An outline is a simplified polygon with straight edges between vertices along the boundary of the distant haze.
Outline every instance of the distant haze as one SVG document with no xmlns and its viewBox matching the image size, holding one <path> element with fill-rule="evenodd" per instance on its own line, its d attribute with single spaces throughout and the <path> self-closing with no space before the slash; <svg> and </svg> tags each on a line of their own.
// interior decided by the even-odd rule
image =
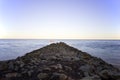
<svg viewBox="0 0 120 80">
<path fill-rule="evenodd" d="M 24 38 L 29 39 L 27 38 L 35 39 L 33 38 L 44 39 L 120 39 L 120 0 L 0 0 L 0 38 L 9 38 L 7 39 L 15 38 L 19 39 L 18 38 L 22 39 Z"/>
</svg>

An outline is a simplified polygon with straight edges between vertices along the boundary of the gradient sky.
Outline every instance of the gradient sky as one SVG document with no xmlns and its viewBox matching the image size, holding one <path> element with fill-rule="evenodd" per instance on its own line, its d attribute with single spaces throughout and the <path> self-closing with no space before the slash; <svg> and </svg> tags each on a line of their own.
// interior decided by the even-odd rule
<svg viewBox="0 0 120 80">
<path fill-rule="evenodd" d="M 120 39 L 120 0 L 0 0 L 0 38 L 32 38 L 49 39 L 47 38 L 56 39 Z"/>
</svg>

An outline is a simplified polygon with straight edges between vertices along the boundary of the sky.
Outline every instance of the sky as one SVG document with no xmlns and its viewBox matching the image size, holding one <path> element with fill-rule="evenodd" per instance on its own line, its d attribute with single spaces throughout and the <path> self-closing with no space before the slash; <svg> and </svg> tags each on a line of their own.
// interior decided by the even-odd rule
<svg viewBox="0 0 120 80">
<path fill-rule="evenodd" d="M 3 39 L 120 39 L 120 0 L 0 0 L 0 38 Z"/>
</svg>

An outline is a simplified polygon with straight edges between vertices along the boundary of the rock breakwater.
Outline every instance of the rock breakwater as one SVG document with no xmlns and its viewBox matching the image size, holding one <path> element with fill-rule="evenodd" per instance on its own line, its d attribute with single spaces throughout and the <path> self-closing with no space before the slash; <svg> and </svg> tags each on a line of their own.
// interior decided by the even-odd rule
<svg viewBox="0 0 120 80">
<path fill-rule="evenodd" d="M 94 57 L 85 52 L 83 52 L 62 42 L 58 43 L 54 43 L 46 46 L 37 50 L 35 50 L 21 57 L 19 57 L 13 60 L 4 61 L 0 61 L 0 80 L 120 80 L 120 73 L 119 69 L 116 68 L 110 64 L 106 63 L 106 62 L 99 58 Z"/>
</svg>

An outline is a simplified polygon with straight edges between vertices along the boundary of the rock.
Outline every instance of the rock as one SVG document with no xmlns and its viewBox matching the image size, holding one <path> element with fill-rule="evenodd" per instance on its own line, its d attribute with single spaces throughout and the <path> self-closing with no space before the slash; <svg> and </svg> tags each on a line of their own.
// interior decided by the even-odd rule
<svg viewBox="0 0 120 80">
<path fill-rule="evenodd" d="M 68 77 L 64 74 L 60 74 L 59 76 L 59 80 L 66 80 L 67 78 Z"/>
<path fill-rule="evenodd" d="M 70 71 L 72 70 L 72 68 L 68 66 L 64 66 L 65 70 Z"/>
<path fill-rule="evenodd" d="M 65 56 L 61 59 L 64 61 L 71 61 L 71 57 L 67 56 L 68 57 Z"/>
<path fill-rule="evenodd" d="M 47 59 L 50 60 L 56 60 L 58 58 L 55 56 L 51 56 Z"/>
<path fill-rule="evenodd" d="M 6 70 L 8 67 L 7 63 L 1 62 L 0 65 L 0 70 Z"/>
<path fill-rule="evenodd" d="M 92 75 L 93 71 L 93 67 L 90 65 L 84 65 L 80 67 L 79 70 L 83 71 L 83 72 L 85 76 L 89 76 Z"/>
<path fill-rule="evenodd" d="M 120 80 L 120 73 L 116 73 L 110 76 L 114 77 L 112 78 L 115 79 Z"/>
<path fill-rule="evenodd" d="M 71 60 L 76 61 L 80 60 L 80 58 L 78 57 L 74 57 L 72 58 L 71 59 Z"/>
<path fill-rule="evenodd" d="M 16 65 L 14 69 L 16 71 L 20 70 L 19 69 L 19 66 Z"/>
<path fill-rule="evenodd" d="M 47 67 L 42 70 L 44 71 L 51 71 L 51 68 Z"/>
<path fill-rule="evenodd" d="M 54 55 L 58 58 L 62 56 L 58 53 L 57 53 Z"/>
<path fill-rule="evenodd" d="M 8 78 L 0 78 L 0 80 L 11 80 Z"/>
<path fill-rule="evenodd" d="M 8 64 L 8 68 L 11 70 L 14 70 L 14 64 L 11 60 Z"/>
<path fill-rule="evenodd" d="M 7 73 L 5 76 L 6 78 L 17 77 L 17 74 L 19 74 L 15 72 L 13 73 Z"/>
<path fill-rule="evenodd" d="M 53 73 L 52 78 L 51 76 L 51 80 L 66 80 L 67 79 L 67 75 L 60 73 L 62 74 L 58 73 Z"/>
<path fill-rule="evenodd" d="M 102 79 L 111 79 L 109 78 L 116 79 L 120 79 L 120 73 L 116 73 L 106 70 L 102 70 L 99 74 Z"/>
<path fill-rule="evenodd" d="M 31 70 L 27 72 L 29 77 L 30 76 L 31 76 L 33 72 L 33 70 Z"/>
<path fill-rule="evenodd" d="M 23 63 L 21 63 L 20 65 L 21 69 L 25 64 Z"/>
<path fill-rule="evenodd" d="M 22 74 L 28 74 L 28 69 L 22 68 L 21 73 Z"/>
<path fill-rule="evenodd" d="M 20 61 L 15 61 L 15 64 L 19 65 L 23 62 Z"/>
<path fill-rule="evenodd" d="M 106 70 L 104 70 L 100 72 L 100 76 L 104 79 L 109 79 L 109 72 Z"/>
<path fill-rule="evenodd" d="M 75 80 L 73 79 L 69 77 L 68 76 L 67 80 Z"/>
<path fill-rule="evenodd" d="M 57 64 L 58 69 L 62 69 L 62 65 L 61 64 Z"/>
<path fill-rule="evenodd" d="M 44 79 L 48 77 L 48 74 L 44 73 L 39 73 L 37 76 L 37 77 L 39 80 Z"/>
<path fill-rule="evenodd" d="M 61 64 L 58 64 L 50 66 L 51 68 L 56 69 L 62 69 L 62 65 Z"/>
<path fill-rule="evenodd" d="M 101 78 L 99 76 L 95 75 L 91 77 L 89 76 L 90 77 L 85 77 L 79 80 L 101 80 Z"/>
</svg>

